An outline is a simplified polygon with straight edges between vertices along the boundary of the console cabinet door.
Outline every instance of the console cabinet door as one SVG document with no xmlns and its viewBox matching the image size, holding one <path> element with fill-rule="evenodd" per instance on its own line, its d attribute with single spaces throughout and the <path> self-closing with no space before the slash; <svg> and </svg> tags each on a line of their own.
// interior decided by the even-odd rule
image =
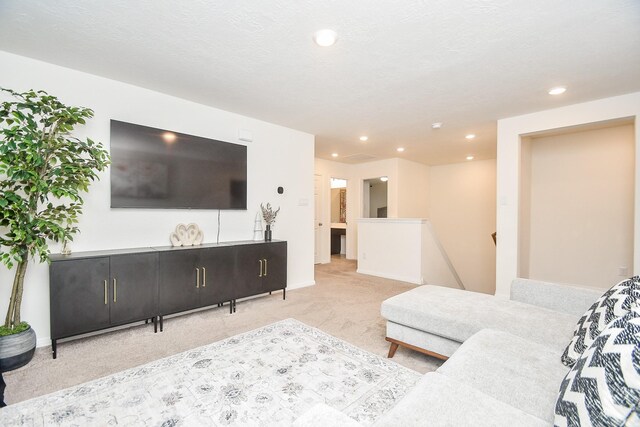
<svg viewBox="0 0 640 427">
<path fill-rule="evenodd" d="M 235 247 L 219 247 L 217 248 L 208 248 L 200 250 L 200 260 L 199 264 L 201 271 L 199 294 L 199 307 L 207 306 L 222 302 L 231 301 L 234 297 L 233 287 L 234 283 L 234 274 L 236 267 L 235 257 L 236 253 Z"/>
<path fill-rule="evenodd" d="M 287 242 L 274 242 L 263 246 L 263 256 L 265 264 L 263 272 L 262 283 L 262 292 L 267 292 L 286 288 L 287 278 Z"/>
<path fill-rule="evenodd" d="M 263 248 L 264 244 L 256 244 L 254 245 L 245 245 L 237 246 L 237 262 L 236 279 L 234 285 L 234 298 L 241 298 L 262 293 L 262 280 L 264 264 Z"/>
<path fill-rule="evenodd" d="M 111 279 L 109 284 L 110 294 L 110 317 L 112 326 L 150 318 L 156 315 L 156 303 L 158 294 L 157 279 L 157 267 L 158 255 L 154 253 L 120 255 L 110 256 L 110 273 Z"/>
<path fill-rule="evenodd" d="M 54 262 L 50 266 L 50 310 L 52 339 L 56 339 L 93 331 L 109 327 L 109 292 L 108 288 L 109 272 L 109 257 L 101 257 Z"/>
<path fill-rule="evenodd" d="M 196 268 L 199 268 L 199 258 L 200 250 L 194 249 L 187 250 L 179 250 L 168 252 L 163 252 L 159 254 L 159 275 L 158 279 L 159 285 L 159 314 L 164 315 L 193 309 L 198 306 L 198 297 L 199 283 L 196 282 L 197 277 Z"/>
</svg>

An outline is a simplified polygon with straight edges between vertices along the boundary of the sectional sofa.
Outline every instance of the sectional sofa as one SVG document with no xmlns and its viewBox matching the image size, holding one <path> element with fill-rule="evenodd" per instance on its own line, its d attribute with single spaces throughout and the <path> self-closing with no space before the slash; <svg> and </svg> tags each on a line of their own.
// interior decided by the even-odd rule
<svg viewBox="0 0 640 427">
<path fill-rule="evenodd" d="M 571 369 L 561 362 L 579 321 L 597 335 L 593 318 L 601 315 L 602 307 L 594 309 L 595 302 L 613 293 L 613 297 L 601 303 L 620 314 L 627 313 L 636 302 L 625 301 L 626 310 L 620 311 L 624 300 L 613 289 L 602 295 L 603 291 L 517 278 L 512 282 L 510 299 L 436 286 L 421 286 L 384 301 L 380 312 L 387 321 L 387 339 L 391 344 L 389 358 L 401 346 L 447 360 L 440 368 L 423 376 L 415 387 L 375 425 L 380 426 L 414 425 L 441 426 L 477 425 L 504 426 L 548 426 L 554 423 L 555 409 L 559 391 Z M 358 425 L 355 421 L 336 410 L 320 404 L 297 420 L 296 426 L 329 425 Z M 638 411 L 638 393 L 634 389 L 627 399 L 634 400 Z M 575 416 L 570 414 L 562 423 L 577 425 Z M 635 374 L 640 374 L 640 367 L 634 359 Z M 582 368 L 586 361 L 580 361 L 577 366 Z M 585 410 L 578 405 L 572 410 Z M 637 279 L 633 284 L 640 289 Z M 640 331 L 640 313 L 637 322 Z"/>
</svg>

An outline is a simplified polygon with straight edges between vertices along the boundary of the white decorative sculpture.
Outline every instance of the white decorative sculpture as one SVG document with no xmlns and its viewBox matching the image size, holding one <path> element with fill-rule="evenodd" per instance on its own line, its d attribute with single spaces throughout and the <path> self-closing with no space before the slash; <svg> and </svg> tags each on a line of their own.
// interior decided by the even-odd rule
<svg viewBox="0 0 640 427">
<path fill-rule="evenodd" d="M 260 214 L 261 213 L 256 213 L 256 217 L 254 223 L 254 235 L 253 240 L 255 241 L 259 241 L 263 240 L 264 236 L 263 237 L 262 220 Z"/>
<path fill-rule="evenodd" d="M 197 224 L 191 223 L 187 225 L 181 224 L 177 224 L 175 231 L 170 234 L 170 241 L 173 246 L 185 246 L 200 245 L 203 240 L 203 232 L 199 228 Z"/>
</svg>

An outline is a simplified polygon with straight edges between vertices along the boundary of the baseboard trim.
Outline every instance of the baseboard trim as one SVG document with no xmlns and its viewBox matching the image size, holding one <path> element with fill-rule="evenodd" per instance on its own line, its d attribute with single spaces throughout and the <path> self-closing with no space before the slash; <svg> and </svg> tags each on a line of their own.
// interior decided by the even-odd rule
<svg viewBox="0 0 640 427">
<path fill-rule="evenodd" d="M 36 348 L 46 347 L 47 346 L 51 346 L 51 340 L 49 336 L 45 337 L 38 337 L 37 335 L 36 344 Z"/>
<path fill-rule="evenodd" d="M 312 286 L 316 284 L 316 282 L 315 280 L 311 280 L 311 281 L 300 282 L 295 284 L 289 285 L 287 285 L 287 290 L 299 289 L 302 288 Z"/>
<path fill-rule="evenodd" d="M 379 277 L 394 280 L 401 281 L 417 285 L 423 285 L 421 278 L 417 278 L 408 276 L 404 276 L 382 273 L 370 270 L 366 270 L 358 268 L 356 271 L 357 273 Z"/>
</svg>

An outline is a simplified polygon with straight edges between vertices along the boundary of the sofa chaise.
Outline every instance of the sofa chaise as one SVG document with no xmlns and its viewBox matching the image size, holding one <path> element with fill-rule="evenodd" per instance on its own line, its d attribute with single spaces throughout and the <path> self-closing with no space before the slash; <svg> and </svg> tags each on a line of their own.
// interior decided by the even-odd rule
<svg viewBox="0 0 640 427">
<path fill-rule="evenodd" d="M 506 332 L 546 346 L 564 348 L 570 339 L 578 319 L 600 295 L 603 291 L 526 279 L 516 279 L 512 282 L 510 299 L 496 297 L 491 295 L 437 286 L 421 286 L 383 301 L 380 314 L 387 320 L 387 341 L 391 342 L 389 357 L 393 356 L 398 345 L 407 347 L 441 359 L 447 359 L 470 337 L 481 330 L 487 328 Z"/>
</svg>

